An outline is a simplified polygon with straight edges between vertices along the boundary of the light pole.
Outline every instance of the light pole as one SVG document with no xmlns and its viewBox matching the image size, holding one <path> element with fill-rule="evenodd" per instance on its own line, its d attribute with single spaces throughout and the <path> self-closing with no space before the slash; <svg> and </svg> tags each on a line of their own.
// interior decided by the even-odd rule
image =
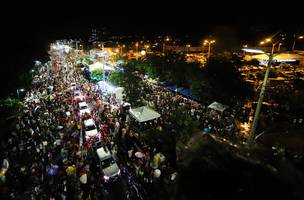
<svg viewBox="0 0 304 200">
<path fill-rule="evenodd" d="M 280 47 L 282 44 L 283 43 L 279 43 L 278 49 L 278 53 L 280 51 Z"/>
<path fill-rule="evenodd" d="M 123 48 L 125 47 L 125 45 L 119 46 L 121 45 L 118 45 L 119 51 L 119 52 L 122 56 L 123 52 Z"/>
<path fill-rule="evenodd" d="M 255 111 L 254 118 L 253 122 L 247 142 L 250 146 L 251 145 L 254 143 L 255 139 L 256 131 L 259 120 L 259 118 L 263 101 L 265 93 L 267 83 L 270 70 L 272 64 L 273 58 L 274 47 L 278 42 L 275 43 L 273 43 L 271 53 L 271 54 L 267 56 L 269 57 L 266 70 L 265 73 L 264 78 L 259 96 L 258 103 Z M 271 41 L 271 39 L 266 39 L 266 41 L 259 42 L 261 43 L 259 44 L 264 44 Z M 261 53 L 265 53 L 266 52 L 260 51 Z"/>
<path fill-rule="evenodd" d="M 261 89 L 259 96 L 259 98 L 257 106 L 255 111 L 253 123 L 251 128 L 250 133 L 248 138 L 247 143 L 251 145 L 254 142 L 256 133 L 256 129 L 258 124 L 259 118 L 260 113 L 263 101 L 266 87 L 267 82 L 270 70 L 273 57 L 273 56 L 272 52 L 269 56 L 269 57 L 266 70 L 264 77 L 263 83 Z"/>
<path fill-rule="evenodd" d="M 187 55 L 189 52 L 189 50 L 191 46 L 192 45 L 188 44 L 186 45 L 187 51 Z"/>
<path fill-rule="evenodd" d="M 211 44 L 215 43 L 215 40 L 210 40 L 212 41 L 206 40 L 204 40 L 204 45 L 203 43 L 204 46 L 208 45 L 208 57 L 207 55 L 208 60 L 208 62 L 211 54 Z"/>
<path fill-rule="evenodd" d="M 162 54 L 165 55 L 165 43 L 170 41 L 170 38 L 167 36 L 165 40 L 163 42 L 163 49 Z"/>
<path fill-rule="evenodd" d="M 275 45 L 280 44 L 282 43 L 276 42 L 274 43 L 272 43 L 272 45 L 271 54 L 275 53 L 274 52 Z M 265 41 L 261 41 L 260 44 L 261 45 L 263 45 L 267 43 L 272 41 L 271 38 L 267 38 Z"/>
<path fill-rule="evenodd" d="M 22 92 L 26 91 L 22 88 L 20 89 L 15 90 L 17 91 L 17 96 L 19 100 L 20 98 L 20 93 L 18 92 Z"/>
<path fill-rule="evenodd" d="M 147 53 L 150 47 L 150 45 L 148 44 L 146 45 L 145 46 L 146 51 Z"/>
<path fill-rule="evenodd" d="M 137 41 L 135 45 L 136 47 L 136 60 L 138 57 L 138 49 L 139 43 Z"/>
<path fill-rule="evenodd" d="M 296 35 L 294 35 L 294 40 L 292 48 L 292 51 L 294 51 L 296 40 L 296 38 L 297 40 Z M 304 37 L 304 36 L 298 36 L 298 39 L 303 39 Z"/>
<path fill-rule="evenodd" d="M 103 52 L 104 50 L 104 44 L 108 43 L 109 42 L 113 42 L 111 41 L 104 41 L 106 42 L 101 42 L 101 48 Z M 99 46 L 100 48 L 100 45 Z"/>
</svg>

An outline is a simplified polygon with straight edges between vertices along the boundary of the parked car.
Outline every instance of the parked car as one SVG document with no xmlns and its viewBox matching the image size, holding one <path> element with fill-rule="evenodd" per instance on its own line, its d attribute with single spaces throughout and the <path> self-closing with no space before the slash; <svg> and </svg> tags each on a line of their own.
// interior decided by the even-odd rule
<svg viewBox="0 0 304 200">
<path fill-rule="evenodd" d="M 109 151 L 107 147 L 104 146 L 97 149 L 96 152 L 100 162 L 100 166 L 102 170 L 103 174 L 103 178 L 105 182 L 112 181 L 116 179 L 120 174 L 120 170 L 110 151 Z"/>
</svg>

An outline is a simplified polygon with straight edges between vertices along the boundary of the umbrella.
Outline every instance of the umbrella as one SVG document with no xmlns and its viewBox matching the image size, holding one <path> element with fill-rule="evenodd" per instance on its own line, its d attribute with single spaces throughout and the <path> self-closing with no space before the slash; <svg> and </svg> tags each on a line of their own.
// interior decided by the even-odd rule
<svg viewBox="0 0 304 200">
<path fill-rule="evenodd" d="M 53 165 L 50 170 L 49 173 L 49 175 L 54 176 L 57 172 L 59 167 L 57 166 L 59 165 Z"/>
<path fill-rule="evenodd" d="M 154 176 L 154 178 L 159 178 L 161 174 L 161 171 L 159 169 L 155 169 L 153 174 Z"/>
<path fill-rule="evenodd" d="M 80 181 L 82 184 L 86 184 L 87 182 L 87 174 L 83 174 L 82 176 L 81 174 Z"/>
<path fill-rule="evenodd" d="M 137 158 L 142 158 L 146 156 L 141 152 L 136 152 L 135 155 Z"/>
<path fill-rule="evenodd" d="M 69 166 L 66 170 L 67 175 L 69 175 L 69 176 L 74 174 L 75 172 L 75 168 L 73 166 Z"/>
</svg>

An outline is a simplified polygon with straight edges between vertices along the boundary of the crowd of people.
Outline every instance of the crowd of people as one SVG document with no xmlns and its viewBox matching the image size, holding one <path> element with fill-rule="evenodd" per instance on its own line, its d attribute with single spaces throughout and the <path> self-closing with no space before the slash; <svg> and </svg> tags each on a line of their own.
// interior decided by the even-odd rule
<svg viewBox="0 0 304 200">
<path fill-rule="evenodd" d="M 126 181 L 129 194 L 134 191 L 130 198 L 138 198 L 148 194 L 155 189 L 156 182 L 163 179 L 165 173 L 170 179 L 170 174 L 166 174 L 166 157 L 155 148 L 146 145 L 135 132 L 129 128 L 128 109 L 116 101 L 114 96 L 104 94 L 101 88 L 85 79 L 72 63 L 67 63 L 61 57 L 64 67 L 61 72 L 57 62 L 55 69 L 51 63 L 47 66 L 41 66 L 33 81 L 32 88 L 27 93 L 24 99 L 25 107 L 16 119 L 16 125 L 8 139 L 1 157 L 9 164 L 9 168 L 3 177 L 1 188 L 6 199 L 85 199 L 89 196 L 93 199 L 99 199 L 106 196 L 107 186 L 102 175 L 102 171 L 98 166 L 93 146 L 96 141 L 87 140 L 84 136 L 83 121 L 87 118 L 93 118 L 97 128 L 101 135 L 99 141 L 109 148 L 119 165 L 123 172 L 129 171 L 129 178 L 134 179 L 133 183 Z M 78 102 L 74 100 L 73 90 L 81 91 L 91 110 L 91 115 L 80 116 Z M 71 89 L 71 83 L 76 83 L 75 89 Z M 140 189 L 134 188 L 138 181 Z"/>
<path fill-rule="evenodd" d="M 107 184 L 103 178 L 99 165 L 94 145 L 100 142 L 110 150 L 123 172 L 129 172 L 121 175 L 131 174 L 126 179 L 134 179 L 134 181 L 124 181 L 128 192 L 138 198 L 143 195 L 152 196 L 157 191 L 166 190 L 161 186 L 173 182 L 176 176 L 176 159 L 175 148 L 169 152 L 161 145 L 155 145 L 141 137 L 142 130 L 162 130 L 169 134 L 174 134 L 170 116 L 179 108 L 183 108 L 188 111 L 193 120 L 199 122 L 199 129 L 206 133 L 214 133 L 227 136 L 237 132 L 235 118 L 242 114 L 241 104 L 238 103 L 233 107 L 221 112 L 208 108 L 209 102 L 202 104 L 171 91 L 158 84 L 146 82 L 146 86 L 151 93 L 147 94 L 147 101 L 161 116 L 154 120 L 142 123 L 138 122 L 129 115 L 130 106 L 116 99 L 115 95 L 107 93 L 104 88 L 90 82 L 81 70 L 70 59 L 66 59 L 65 55 L 58 53 L 51 54 L 51 62 L 47 65 L 41 65 L 37 74 L 34 78 L 31 89 L 24 98 L 25 107 L 16 119 L 16 125 L 8 139 L 2 158 L 9 163 L 9 170 L 5 173 L 4 187 L 11 198 L 22 199 L 85 199 L 89 196 L 94 200 L 106 195 Z M 98 138 L 88 139 L 85 135 L 83 120 L 93 119 L 99 134 Z M 90 109 L 90 113 L 80 115 L 78 101 L 75 101 L 74 90 L 80 91 Z M 134 190 L 134 184 L 139 186 Z"/>
<path fill-rule="evenodd" d="M 222 112 L 217 111 L 213 109 L 209 109 L 208 105 L 213 102 L 207 102 L 204 104 L 199 103 L 191 99 L 185 97 L 164 87 L 160 85 L 147 83 L 147 85 L 152 93 L 153 94 L 148 95 L 148 100 L 153 107 L 161 114 L 161 120 L 165 120 L 178 108 L 183 108 L 189 112 L 193 119 L 199 122 L 199 128 L 209 133 L 215 133 L 226 136 L 231 135 L 235 133 L 237 129 L 235 122 L 236 115 L 240 115 L 241 108 L 241 104 L 237 103 L 233 108 L 230 108 Z M 164 122 L 160 122 L 160 124 L 164 124 Z"/>
</svg>

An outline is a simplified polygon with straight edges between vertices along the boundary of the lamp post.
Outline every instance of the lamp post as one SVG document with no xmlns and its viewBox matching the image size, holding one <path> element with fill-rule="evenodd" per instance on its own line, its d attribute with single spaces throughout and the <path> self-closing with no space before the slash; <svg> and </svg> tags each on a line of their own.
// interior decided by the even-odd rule
<svg viewBox="0 0 304 200">
<path fill-rule="evenodd" d="M 247 142 L 250 146 L 251 145 L 254 143 L 255 139 L 256 131 L 259 120 L 259 118 L 263 101 L 265 93 L 267 83 L 269 74 L 273 59 L 274 46 L 280 42 L 277 42 L 272 44 L 272 48 L 271 53 L 267 56 L 269 57 L 268 60 L 267 67 L 265 73 L 264 78 L 259 96 L 258 103 L 254 114 L 254 118 L 252 126 L 250 130 L 249 136 L 247 140 Z M 261 43 L 259 44 L 264 44 L 271 41 L 271 39 L 266 39 L 266 41 L 259 42 Z M 262 51 L 261 51 L 261 53 L 266 53 Z"/>
<path fill-rule="evenodd" d="M 294 35 L 294 40 L 292 48 L 292 51 L 294 51 L 296 40 L 296 39 L 303 39 L 304 37 L 304 36 L 298 36 L 298 38 L 296 38 L 296 35 Z"/>
<path fill-rule="evenodd" d="M 137 41 L 135 45 L 136 47 L 136 60 L 138 57 L 138 49 L 139 43 Z"/>
<path fill-rule="evenodd" d="M 123 55 L 123 48 L 127 47 L 124 45 L 122 45 L 121 48 L 121 55 Z"/>
<path fill-rule="evenodd" d="M 187 55 L 189 52 L 189 50 L 191 46 L 192 45 L 188 44 L 186 45 L 187 51 Z"/>
<path fill-rule="evenodd" d="M 21 89 L 18 89 L 16 90 L 18 99 L 20 99 L 20 92 L 24 92 L 25 91 L 22 87 Z"/>
<path fill-rule="evenodd" d="M 270 70 L 272 62 L 273 57 L 273 53 L 272 52 L 269 56 L 269 57 L 266 70 L 264 77 L 263 83 L 261 89 L 259 96 L 259 98 L 257 106 L 255 111 L 253 123 L 251 128 L 249 136 L 247 140 L 247 143 L 251 145 L 254 141 L 255 140 L 256 130 L 258 123 L 261 109 L 265 93 L 266 86 Z"/>
<path fill-rule="evenodd" d="M 165 43 L 170 41 L 170 38 L 167 36 L 163 43 L 163 49 L 162 53 L 164 56 L 165 52 Z"/>
<path fill-rule="evenodd" d="M 146 45 L 145 46 L 146 52 L 148 52 L 150 47 L 150 45 L 148 44 Z"/>
<path fill-rule="evenodd" d="M 280 51 L 280 47 L 282 44 L 283 43 L 279 43 L 278 48 L 278 53 Z"/>
<path fill-rule="evenodd" d="M 208 57 L 207 55 L 208 60 L 208 62 L 211 54 L 211 44 L 215 43 L 215 40 L 210 40 L 212 41 L 206 40 L 204 40 L 204 45 L 203 43 L 204 46 L 208 45 Z"/>
</svg>

